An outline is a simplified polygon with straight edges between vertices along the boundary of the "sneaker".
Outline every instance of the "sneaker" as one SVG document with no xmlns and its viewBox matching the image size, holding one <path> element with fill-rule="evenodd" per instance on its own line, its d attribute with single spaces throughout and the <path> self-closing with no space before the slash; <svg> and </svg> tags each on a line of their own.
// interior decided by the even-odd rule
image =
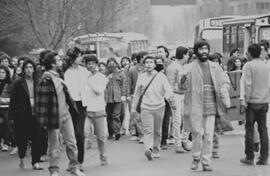
<svg viewBox="0 0 270 176">
<path fill-rule="evenodd" d="M 115 135 L 115 140 L 118 141 L 120 139 L 121 135 L 120 133 Z"/>
<path fill-rule="evenodd" d="M 41 168 L 40 165 L 38 163 L 34 163 L 36 164 L 32 165 L 32 169 L 35 170 L 43 170 L 42 166 Z"/>
<path fill-rule="evenodd" d="M 139 144 L 143 144 L 144 142 L 144 140 L 142 136 L 139 140 Z"/>
<path fill-rule="evenodd" d="M 8 145 L 4 144 L 2 147 L 2 151 L 4 152 L 8 151 L 8 147 L 9 149 Z"/>
<path fill-rule="evenodd" d="M 79 169 L 81 172 L 85 172 L 84 171 L 82 164 L 79 164 Z"/>
<path fill-rule="evenodd" d="M 59 176 L 59 172 L 57 171 L 52 171 L 50 174 L 50 176 Z"/>
<path fill-rule="evenodd" d="M 268 165 L 267 159 L 265 160 L 260 157 L 259 156 L 257 163 L 256 161 L 256 165 Z"/>
<path fill-rule="evenodd" d="M 217 159 L 220 158 L 218 152 L 212 152 L 212 157 L 213 159 Z"/>
<path fill-rule="evenodd" d="M 133 136 L 128 140 L 133 141 L 138 141 L 138 137 L 137 136 Z"/>
<path fill-rule="evenodd" d="M 212 166 L 209 164 L 203 164 L 202 167 L 203 167 L 203 171 L 213 171 Z"/>
<path fill-rule="evenodd" d="M 146 158 L 150 161 L 153 159 L 152 155 L 152 151 L 149 149 L 145 151 L 145 154 Z"/>
<path fill-rule="evenodd" d="M 84 172 L 83 174 L 79 169 L 76 169 L 75 171 L 70 174 L 73 176 L 85 176 Z"/>
<path fill-rule="evenodd" d="M 192 147 L 192 142 L 190 140 L 186 140 L 188 141 L 182 142 L 182 146 L 184 150 L 189 151 L 191 151 Z"/>
<path fill-rule="evenodd" d="M 191 170 L 197 170 L 199 165 L 200 160 L 198 159 L 193 159 L 191 167 Z"/>
<path fill-rule="evenodd" d="M 102 155 L 100 155 L 100 160 L 101 164 L 100 162 L 101 166 L 105 166 L 108 165 L 107 157 Z"/>
<path fill-rule="evenodd" d="M 17 146 L 16 148 L 15 146 L 10 153 L 10 155 L 14 155 L 17 154 L 18 150 Z"/>
<path fill-rule="evenodd" d="M 175 139 L 173 138 L 171 138 L 167 140 L 167 143 L 170 145 L 174 145 L 175 143 Z"/>
<path fill-rule="evenodd" d="M 178 153 L 185 153 L 185 151 L 183 147 L 181 146 L 176 146 L 175 148 L 175 152 Z"/>
<path fill-rule="evenodd" d="M 152 153 L 152 157 L 158 159 L 156 158 L 160 158 L 161 157 L 160 153 Z"/>
<path fill-rule="evenodd" d="M 167 150 L 168 149 L 168 145 L 167 144 L 165 145 L 161 145 L 161 149 L 163 150 Z"/>
<path fill-rule="evenodd" d="M 239 161 L 242 163 L 248 165 L 253 165 L 254 164 L 254 160 L 252 159 L 250 159 L 244 158 Z"/>
</svg>

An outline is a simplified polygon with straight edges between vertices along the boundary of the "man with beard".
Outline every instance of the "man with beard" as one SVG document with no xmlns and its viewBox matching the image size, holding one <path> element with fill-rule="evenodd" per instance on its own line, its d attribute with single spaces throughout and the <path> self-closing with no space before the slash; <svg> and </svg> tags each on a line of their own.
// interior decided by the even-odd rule
<svg viewBox="0 0 270 176">
<path fill-rule="evenodd" d="M 222 71 L 222 69 L 219 65 L 208 60 L 209 50 L 210 52 L 210 47 L 208 43 L 204 41 L 200 41 L 194 44 L 194 52 L 198 59 L 197 59 L 191 63 L 188 72 L 187 79 L 187 83 L 188 89 L 185 95 L 184 104 L 184 127 L 188 131 L 192 132 L 193 145 L 192 149 L 193 161 L 191 167 L 192 170 L 197 170 L 199 162 L 202 162 L 203 171 L 212 171 L 211 161 L 210 159 L 212 151 L 213 139 L 214 128 L 215 122 L 215 114 L 223 115 L 226 109 L 224 105 L 221 100 L 221 95 L 222 93 L 220 89 L 226 84 Z"/>
</svg>

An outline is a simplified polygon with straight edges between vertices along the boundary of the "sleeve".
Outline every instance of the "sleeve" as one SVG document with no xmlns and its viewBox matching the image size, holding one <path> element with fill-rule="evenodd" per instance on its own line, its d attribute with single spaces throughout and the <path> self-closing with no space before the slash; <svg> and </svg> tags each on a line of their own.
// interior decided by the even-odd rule
<svg viewBox="0 0 270 176">
<path fill-rule="evenodd" d="M 16 118 L 15 115 L 17 111 L 18 105 L 17 106 L 17 101 L 15 100 L 17 100 L 19 96 L 18 95 L 18 84 L 19 83 L 15 82 L 12 88 L 10 100 L 10 102 L 8 114 L 8 119 L 10 120 L 14 120 Z"/>
<path fill-rule="evenodd" d="M 133 98 L 132 107 L 132 112 L 136 112 L 136 108 L 141 94 L 142 94 L 142 79 L 141 75 L 139 75 L 136 85 Z"/>
<path fill-rule="evenodd" d="M 105 76 L 101 75 L 103 76 L 100 76 L 98 80 L 96 80 L 94 84 L 91 84 L 91 86 L 94 92 L 98 95 L 99 95 L 104 92 L 104 91 L 106 88 L 106 87 L 108 80 Z"/>
<path fill-rule="evenodd" d="M 244 97 L 245 101 L 248 102 L 249 102 L 251 92 L 252 78 L 252 71 L 249 64 L 246 64 L 243 69 L 243 73 L 241 78 L 240 81 L 240 91 L 241 91 L 243 92 L 239 94 L 243 96 L 241 97 Z"/>
<path fill-rule="evenodd" d="M 126 82 L 125 84 L 126 80 L 125 76 L 123 72 L 121 72 L 119 76 L 121 77 L 121 86 L 120 84 L 121 90 L 121 96 L 126 96 L 126 84 L 125 86 Z"/>
<path fill-rule="evenodd" d="M 168 80 L 166 76 L 164 75 L 162 75 L 162 77 L 163 89 L 165 93 L 164 96 L 165 98 L 169 103 L 172 109 L 174 109 L 176 106 L 175 99 L 171 85 L 170 85 Z"/>
<path fill-rule="evenodd" d="M 167 77 L 169 82 L 172 87 L 173 87 L 173 86 L 176 81 L 176 68 L 175 70 L 172 66 L 172 64 L 168 67 L 167 72 Z"/>
</svg>

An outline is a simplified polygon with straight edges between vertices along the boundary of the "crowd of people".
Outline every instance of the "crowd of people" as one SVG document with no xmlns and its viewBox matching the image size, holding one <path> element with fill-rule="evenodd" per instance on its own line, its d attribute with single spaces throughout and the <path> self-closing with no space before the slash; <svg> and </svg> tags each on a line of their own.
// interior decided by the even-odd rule
<svg viewBox="0 0 270 176">
<path fill-rule="evenodd" d="M 29 57 L 11 58 L 5 52 L 0 54 L 0 128 L 1 150 L 8 151 L 11 147 L 10 154 L 19 154 L 19 167 L 24 168 L 24 160 L 28 146 L 31 146 L 32 165 L 34 170 L 43 170 L 39 163 L 48 160 L 50 176 L 59 176 L 59 161 L 62 144 L 65 144 L 69 163 L 67 170 L 73 175 L 84 176 L 83 169 L 85 150 L 92 142 L 89 136 L 95 135 L 100 156 L 100 164 L 105 167 L 108 163 L 106 140 L 121 140 L 121 135 L 131 134 L 130 140 L 144 144 L 144 156 L 150 161 L 156 158 L 160 158 L 160 150 L 166 150 L 170 144 L 174 145 L 175 153 L 184 153 L 192 150 L 192 159 L 191 170 L 197 170 L 200 162 L 204 171 L 212 171 L 211 158 L 219 158 L 218 152 L 220 136 L 223 132 L 232 130 L 230 123 L 225 117 L 227 110 L 230 106 L 230 97 L 229 92 L 231 85 L 229 77 L 222 65 L 222 55 L 218 53 L 210 53 L 210 45 L 205 41 L 200 41 L 194 44 L 192 53 L 187 47 L 179 46 L 176 50 L 175 57 L 169 59 L 169 50 L 164 46 L 157 46 L 157 55 L 150 55 L 146 52 L 134 53 L 131 58 L 124 56 L 118 64 L 117 58 L 108 58 L 106 63 L 102 62 L 94 55 L 88 54 L 75 47 L 69 49 L 64 57 L 51 50 L 45 50 L 40 53 L 38 65 Z M 242 106 L 246 111 L 246 141 L 245 158 L 240 161 L 245 164 L 253 164 L 254 156 L 254 122 L 257 121 L 259 141 L 261 146 L 260 157 L 256 164 L 267 165 L 268 153 L 268 139 L 266 123 L 266 114 L 270 99 L 269 84 L 269 69 L 265 63 L 267 60 L 266 56 L 267 44 L 251 44 L 247 50 L 248 62 L 244 65 L 241 59 L 233 54 L 239 50 L 232 52 L 232 59 L 228 64 L 227 69 L 232 70 L 243 69 L 243 75 L 241 79 L 240 101 Z"/>
</svg>

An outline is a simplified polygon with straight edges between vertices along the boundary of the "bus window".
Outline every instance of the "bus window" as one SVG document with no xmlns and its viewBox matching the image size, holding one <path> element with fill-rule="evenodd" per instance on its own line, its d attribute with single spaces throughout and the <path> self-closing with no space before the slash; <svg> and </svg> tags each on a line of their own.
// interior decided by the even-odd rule
<svg viewBox="0 0 270 176">
<path fill-rule="evenodd" d="M 230 53 L 228 52 L 230 52 L 230 27 L 225 27 L 224 30 L 224 37 L 223 46 L 224 48 L 223 47 L 224 52 Z"/>
<path fill-rule="evenodd" d="M 199 24 L 197 24 L 195 28 L 195 41 L 199 40 Z"/>
<path fill-rule="evenodd" d="M 237 26 L 232 26 L 231 29 L 231 46 L 230 50 L 237 48 Z"/>
<path fill-rule="evenodd" d="M 270 26 L 266 26 L 268 27 L 261 27 L 259 30 L 259 41 L 263 40 L 267 40 L 270 44 Z"/>
<path fill-rule="evenodd" d="M 222 43 L 222 30 L 220 29 L 216 29 L 218 30 L 211 29 L 213 30 L 203 30 L 202 33 L 202 39 L 204 39 L 208 41 L 211 47 L 211 51 L 216 52 L 221 52 L 222 50 L 220 43 Z"/>
</svg>

